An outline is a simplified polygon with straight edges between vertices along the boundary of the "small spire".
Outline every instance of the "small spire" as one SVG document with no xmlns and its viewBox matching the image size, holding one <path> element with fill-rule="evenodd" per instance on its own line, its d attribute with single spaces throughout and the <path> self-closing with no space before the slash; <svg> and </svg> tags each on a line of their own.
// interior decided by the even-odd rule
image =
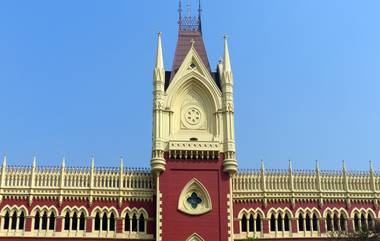
<svg viewBox="0 0 380 241">
<path fill-rule="evenodd" d="M 223 66 L 224 64 L 223 69 L 224 71 L 228 71 L 231 72 L 232 70 L 230 61 L 230 57 L 228 45 L 228 37 L 226 33 L 224 36 L 224 51 Z"/>
<path fill-rule="evenodd" d="M 160 33 L 159 31 L 158 36 L 157 46 L 156 59 L 156 63 L 155 67 L 158 69 L 164 69 L 163 55 L 162 50 L 161 31 Z"/>
<path fill-rule="evenodd" d="M 120 158 L 120 170 L 123 170 L 124 168 L 124 159 L 122 155 Z"/>
<path fill-rule="evenodd" d="M 33 157 L 32 166 L 34 169 L 36 166 L 37 158 L 35 154 Z"/>
<path fill-rule="evenodd" d="M 314 161 L 316 162 L 316 171 L 319 172 L 320 172 L 320 168 L 319 161 L 318 160 Z"/>
<path fill-rule="evenodd" d="M 369 161 L 370 167 L 370 172 L 373 173 L 374 171 L 374 165 L 372 160 Z"/>
<path fill-rule="evenodd" d="M 288 168 L 289 172 L 292 172 L 293 171 L 292 164 L 291 160 L 289 160 Z"/>
<path fill-rule="evenodd" d="M 342 162 L 342 171 L 345 172 L 346 172 L 346 163 L 344 159 Z"/>
<path fill-rule="evenodd" d="M 179 4 L 178 11 L 179 17 L 178 22 L 179 26 L 181 26 L 182 18 L 182 0 L 179 0 Z"/>
<path fill-rule="evenodd" d="M 93 169 L 95 166 L 95 159 L 93 155 L 91 158 L 91 168 Z"/>
<path fill-rule="evenodd" d="M 261 160 L 261 170 L 263 173 L 265 169 L 264 165 L 264 162 L 265 161 Z"/>
<path fill-rule="evenodd" d="M 7 157 L 8 156 L 4 155 L 3 160 L 2 167 L 6 167 L 7 165 Z"/>
<path fill-rule="evenodd" d="M 61 163 L 61 168 L 64 168 L 65 166 L 65 157 L 63 157 Z"/>
<path fill-rule="evenodd" d="M 191 38 L 190 43 L 191 43 L 191 47 L 194 47 L 195 42 L 194 38 Z"/>
</svg>

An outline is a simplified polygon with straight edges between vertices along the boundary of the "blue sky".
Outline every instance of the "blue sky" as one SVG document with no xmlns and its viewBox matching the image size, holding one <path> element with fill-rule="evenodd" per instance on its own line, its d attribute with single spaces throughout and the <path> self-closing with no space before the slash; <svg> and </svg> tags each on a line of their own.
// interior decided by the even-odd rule
<svg viewBox="0 0 380 241">
<path fill-rule="evenodd" d="M 152 78 L 157 31 L 163 32 L 163 44 L 166 68 L 171 69 L 177 33 L 177 1 L 124 1 L 67 0 L 63 1 L 37 0 L 33 1 L 9 0 L 0 3 L 0 152 L 7 154 L 10 164 L 29 165 L 35 153 L 40 165 L 58 165 L 64 155 L 68 165 L 80 166 L 89 165 L 91 155 L 95 155 L 97 166 L 118 166 L 119 156 L 123 154 L 127 166 L 148 166 L 151 152 Z M 287 168 L 289 158 L 297 170 L 314 168 L 315 160 L 319 160 L 322 169 L 340 169 L 342 159 L 346 160 L 348 169 L 367 170 L 369 160 L 374 160 L 376 169 L 380 169 L 380 13 L 380 0 L 333 0 L 285 0 L 217 1 L 203 0 L 203 22 L 204 36 L 211 65 L 215 66 L 223 51 L 223 34 L 228 32 L 235 80 L 236 130 L 238 160 L 241 168 L 258 168 L 260 160 L 265 160 L 267 168 Z"/>
</svg>

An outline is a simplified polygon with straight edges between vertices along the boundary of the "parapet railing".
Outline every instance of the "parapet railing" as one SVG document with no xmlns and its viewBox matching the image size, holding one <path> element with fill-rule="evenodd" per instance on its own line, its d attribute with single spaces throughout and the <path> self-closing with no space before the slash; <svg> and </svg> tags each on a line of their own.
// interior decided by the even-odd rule
<svg viewBox="0 0 380 241">
<path fill-rule="evenodd" d="M 380 177 L 379 173 L 375 172 L 371 164 L 370 170 L 365 172 L 361 171 L 347 171 L 344 165 L 341 171 L 321 171 L 318 166 L 315 170 L 293 170 L 291 166 L 287 169 L 283 170 L 272 170 L 263 168 L 254 170 L 241 170 L 233 177 L 233 194 L 235 200 L 256 200 L 268 198 L 289 199 L 287 200 L 310 199 L 317 199 L 321 200 L 338 199 L 348 201 L 352 199 L 373 200 L 377 205 L 377 200 L 380 196 Z"/>
<path fill-rule="evenodd" d="M 65 167 L 64 163 L 59 167 L 42 167 L 36 166 L 34 161 L 32 166 L 27 167 L 23 166 L 7 166 L 5 160 L 0 170 L 0 201 L 3 197 L 12 196 L 27 196 L 30 202 L 35 198 L 59 197 L 60 201 L 66 198 L 72 198 L 76 197 L 87 198 L 91 201 L 98 198 L 106 199 L 117 198 L 121 201 L 124 199 L 134 199 L 138 200 L 147 199 L 151 200 L 154 193 L 154 182 L 150 170 L 141 168 L 124 168 L 122 164 L 119 168 L 113 168 L 97 167 L 92 163 L 91 167 Z"/>
</svg>

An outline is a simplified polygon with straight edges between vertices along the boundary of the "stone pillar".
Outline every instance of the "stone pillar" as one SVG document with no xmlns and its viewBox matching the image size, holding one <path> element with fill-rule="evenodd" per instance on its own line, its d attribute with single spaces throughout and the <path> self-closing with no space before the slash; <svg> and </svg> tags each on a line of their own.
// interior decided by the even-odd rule
<svg viewBox="0 0 380 241">
<path fill-rule="evenodd" d="M 117 218 L 116 221 L 116 233 L 123 233 L 123 228 L 124 230 L 123 223 L 123 218 L 121 217 L 119 218 Z"/>
<path fill-rule="evenodd" d="M 62 216 L 57 216 L 56 219 L 56 226 L 55 231 L 58 232 L 62 232 L 63 227 L 62 226 L 62 220 L 63 220 Z"/>
<path fill-rule="evenodd" d="M 326 220 L 325 218 L 321 218 L 319 221 L 320 234 L 321 233 L 326 233 Z"/>
<path fill-rule="evenodd" d="M 298 231 L 298 219 L 296 218 L 292 218 L 291 221 L 291 230 L 289 230 L 293 233 L 297 233 Z"/>
<path fill-rule="evenodd" d="M 93 219 L 95 218 L 91 217 L 88 217 L 86 221 L 86 232 L 92 232 L 93 228 Z"/>
</svg>

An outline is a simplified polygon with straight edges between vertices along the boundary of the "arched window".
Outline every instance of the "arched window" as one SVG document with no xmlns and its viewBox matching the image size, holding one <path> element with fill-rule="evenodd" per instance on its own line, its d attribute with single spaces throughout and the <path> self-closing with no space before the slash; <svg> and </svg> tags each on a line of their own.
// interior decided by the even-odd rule
<svg viewBox="0 0 380 241">
<path fill-rule="evenodd" d="M 71 229 L 73 230 L 77 230 L 78 224 L 78 219 L 77 214 L 75 211 L 72 217 L 72 225 Z"/>
<path fill-rule="evenodd" d="M 272 232 L 276 231 L 276 220 L 274 214 L 271 215 L 270 224 L 270 229 Z"/>
<path fill-rule="evenodd" d="M 341 213 L 340 218 L 340 230 L 342 231 L 346 231 L 346 219 L 343 213 Z"/>
<path fill-rule="evenodd" d="M 281 215 L 278 215 L 277 222 L 277 230 L 279 231 L 283 231 L 283 225 L 282 220 L 283 220 Z"/>
<path fill-rule="evenodd" d="M 247 219 L 245 214 L 244 214 L 241 220 L 241 228 L 242 232 L 247 232 Z"/>
<path fill-rule="evenodd" d="M 9 229 L 10 217 L 9 211 L 7 211 L 4 217 L 4 223 L 3 228 L 4 230 L 8 230 Z"/>
<path fill-rule="evenodd" d="M 64 223 L 64 230 L 70 230 L 70 216 L 68 211 L 67 211 L 65 216 Z"/>
<path fill-rule="evenodd" d="M 374 226 L 375 228 L 374 223 L 374 219 L 372 214 L 370 212 L 368 215 L 368 229 L 374 231 Z"/>
<path fill-rule="evenodd" d="M 49 219 L 49 230 L 55 230 L 55 214 L 52 212 Z"/>
<path fill-rule="evenodd" d="M 16 230 L 17 224 L 17 216 L 16 211 L 14 211 L 12 217 L 11 228 L 12 230 Z"/>
<path fill-rule="evenodd" d="M 102 222 L 102 229 L 103 231 L 107 231 L 108 229 L 108 218 L 106 214 L 106 212 L 103 213 Z"/>
<path fill-rule="evenodd" d="M 254 219 L 253 214 L 250 214 L 249 221 L 249 232 L 254 232 Z"/>
<path fill-rule="evenodd" d="M 333 217 L 334 228 L 333 226 L 334 230 L 335 231 L 339 231 L 339 220 L 338 215 L 336 212 Z"/>
<path fill-rule="evenodd" d="M 318 231 L 319 230 L 318 227 L 319 226 L 318 223 L 318 218 L 316 213 L 314 213 L 313 218 L 313 231 Z"/>
<path fill-rule="evenodd" d="M 130 226 L 130 218 L 128 213 L 126 213 L 124 225 L 124 229 L 126 232 L 130 232 L 131 231 Z"/>
<path fill-rule="evenodd" d="M 139 232 L 145 232 L 145 219 L 143 215 L 144 214 L 140 214 L 139 221 Z"/>
<path fill-rule="evenodd" d="M 113 213 L 111 213 L 110 218 L 110 231 L 115 231 L 115 218 Z"/>
<path fill-rule="evenodd" d="M 311 231 L 311 219 L 309 215 L 310 214 L 306 214 L 305 220 L 306 222 L 306 231 Z"/>
<path fill-rule="evenodd" d="M 359 223 L 359 219 L 358 214 L 355 214 L 354 217 L 354 225 L 355 231 L 359 231 L 360 229 Z"/>
<path fill-rule="evenodd" d="M 44 230 L 47 230 L 47 223 L 48 219 L 46 211 L 44 213 L 43 211 L 42 222 L 42 228 L 40 229 Z"/>
<path fill-rule="evenodd" d="M 25 225 L 24 226 L 25 220 L 25 218 L 24 211 L 22 211 L 19 218 L 19 230 L 23 230 Z"/>
<path fill-rule="evenodd" d="M 35 230 L 39 230 L 40 226 L 40 215 L 39 211 L 37 211 L 34 219 L 34 228 Z"/>
<path fill-rule="evenodd" d="M 85 216 L 83 211 L 80 216 L 79 227 L 79 228 L 81 231 L 85 230 Z"/>
<path fill-rule="evenodd" d="M 327 231 L 333 231 L 332 219 L 330 213 L 328 213 L 327 216 L 326 221 L 327 227 Z"/>
<path fill-rule="evenodd" d="M 287 213 L 285 213 L 284 222 L 284 231 L 290 231 L 290 221 L 289 217 Z"/>
<path fill-rule="evenodd" d="M 136 214 L 133 214 L 132 221 L 132 230 L 133 232 L 137 232 L 137 219 Z"/>
<path fill-rule="evenodd" d="M 95 221 L 94 219 L 95 225 L 95 231 L 100 231 L 100 216 L 99 212 L 98 212 L 95 217 Z"/>
<path fill-rule="evenodd" d="M 367 226 L 365 216 L 363 212 L 361 215 L 361 230 L 367 230 Z"/>
<path fill-rule="evenodd" d="M 261 216 L 259 215 L 257 215 L 256 220 L 256 232 L 261 232 L 262 228 L 260 227 L 262 227 Z"/>
<path fill-rule="evenodd" d="M 299 227 L 299 231 L 304 231 L 304 219 L 301 213 L 299 214 L 298 223 Z"/>
</svg>

